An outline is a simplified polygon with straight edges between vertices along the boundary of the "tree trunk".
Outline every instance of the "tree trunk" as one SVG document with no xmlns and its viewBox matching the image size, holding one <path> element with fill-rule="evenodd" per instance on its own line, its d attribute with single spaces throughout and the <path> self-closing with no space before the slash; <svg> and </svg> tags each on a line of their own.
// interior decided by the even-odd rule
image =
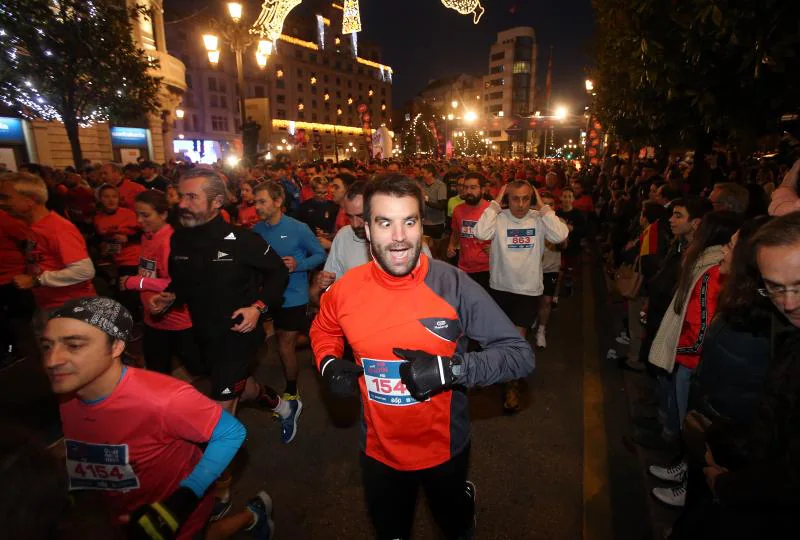
<svg viewBox="0 0 800 540">
<path fill-rule="evenodd" d="M 81 170 L 83 160 L 79 137 L 79 129 L 77 121 L 73 119 L 65 119 L 64 124 L 65 128 L 72 152 L 73 160 L 76 169 Z"/>
</svg>

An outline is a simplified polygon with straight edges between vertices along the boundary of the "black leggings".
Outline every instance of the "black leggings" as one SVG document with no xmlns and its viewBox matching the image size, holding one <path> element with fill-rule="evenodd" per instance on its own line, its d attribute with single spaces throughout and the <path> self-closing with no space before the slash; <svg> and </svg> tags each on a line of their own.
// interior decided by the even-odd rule
<svg viewBox="0 0 800 540">
<path fill-rule="evenodd" d="M 147 369 L 158 372 L 168 374 L 172 374 L 172 356 L 177 356 L 186 369 L 193 375 L 200 375 L 207 374 L 207 370 L 203 364 L 201 355 L 194 339 L 192 328 L 181 330 L 164 330 L 145 325 L 144 330 L 143 352 Z"/>
<path fill-rule="evenodd" d="M 423 486 L 433 518 L 448 539 L 464 538 L 474 525 L 474 504 L 465 489 L 469 457 L 469 445 L 463 451 L 439 466 L 417 471 L 399 471 L 361 453 L 360 457 L 367 509 L 378 539 L 406 539 L 410 537 L 419 485 Z"/>
</svg>

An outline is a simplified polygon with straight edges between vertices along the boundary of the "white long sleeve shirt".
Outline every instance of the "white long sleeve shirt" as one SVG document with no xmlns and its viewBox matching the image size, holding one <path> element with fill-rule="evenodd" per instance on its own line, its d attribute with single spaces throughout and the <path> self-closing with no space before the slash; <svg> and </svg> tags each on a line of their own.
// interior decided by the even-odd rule
<svg viewBox="0 0 800 540">
<path fill-rule="evenodd" d="M 559 244 L 567 239 L 569 232 L 567 227 L 549 206 L 543 206 L 541 210 L 530 210 L 524 218 L 516 218 L 508 209 L 504 210 L 493 200 L 480 217 L 475 229 L 477 239 L 491 241 L 490 270 L 490 285 L 492 289 L 530 296 L 540 296 L 543 292 L 543 278 L 542 261 L 546 240 L 554 244 Z"/>
</svg>

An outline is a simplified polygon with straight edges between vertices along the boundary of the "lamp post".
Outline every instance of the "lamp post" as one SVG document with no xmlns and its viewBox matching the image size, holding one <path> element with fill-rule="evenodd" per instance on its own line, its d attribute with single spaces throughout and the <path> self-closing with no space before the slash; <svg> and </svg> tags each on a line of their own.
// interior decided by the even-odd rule
<svg viewBox="0 0 800 540">
<path fill-rule="evenodd" d="M 334 140 L 335 160 L 338 165 L 339 162 L 338 150 L 337 127 L 339 124 L 339 118 L 343 112 L 340 106 L 337 106 L 336 115 L 336 120 L 334 126 Z"/>
<path fill-rule="evenodd" d="M 203 35 L 203 42 L 208 54 L 209 62 L 213 65 L 218 64 L 220 56 L 219 44 L 221 40 L 228 44 L 235 55 L 237 72 L 237 82 L 239 94 L 240 126 L 244 125 L 246 121 L 244 72 L 243 65 L 243 53 L 247 48 L 256 43 L 258 44 L 255 54 L 257 63 L 262 69 L 266 66 L 268 57 L 272 54 L 273 45 L 272 41 L 263 38 L 262 29 L 255 25 L 251 26 L 242 22 L 243 6 L 240 2 L 227 2 L 228 20 L 213 22 L 216 33 L 208 33 Z"/>
<path fill-rule="evenodd" d="M 586 91 L 589 96 L 590 104 L 586 108 L 586 115 L 587 119 L 586 128 L 586 134 L 584 138 L 584 159 L 587 167 L 588 167 L 590 160 L 588 153 L 589 145 L 589 133 L 591 125 L 591 112 L 590 108 L 591 102 L 591 96 L 595 96 L 594 88 L 594 84 L 592 80 L 586 78 L 585 83 L 585 87 Z"/>
</svg>

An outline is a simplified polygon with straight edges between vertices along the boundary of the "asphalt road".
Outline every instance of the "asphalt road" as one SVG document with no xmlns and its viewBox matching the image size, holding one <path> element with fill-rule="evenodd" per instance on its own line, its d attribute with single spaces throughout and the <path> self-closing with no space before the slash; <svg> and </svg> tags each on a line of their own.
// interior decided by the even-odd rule
<svg viewBox="0 0 800 540">
<path fill-rule="evenodd" d="M 536 351 L 536 370 L 523 385 L 522 410 L 512 417 L 502 413 L 502 392 L 499 386 L 469 391 L 473 425 L 470 477 L 478 487 L 477 539 L 641 539 L 647 530 L 647 500 L 640 463 L 621 443 L 627 428 L 628 401 L 624 379 L 616 367 L 604 361 L 607 337 L 616 335 L 612 326 L 614 307 L 606 301 L 602 276 L 590 272 L 593 265 L 586 264 L 583 284 L 571 298 L 563 298 L 548 327 L 548 349 Z M 363 500 L 357 451 L 359 403 L 329 396 L 312 366 L 309 350 L 298 352 L 302 368 L 298 384 L 304 404 L 297 437 L 290 445 L 280 444 L 278 423 L 270 415 L 255 408 L 243 407 L 238 415 L 248 429 L 248 440 L 238 458 L 232 490 L 235 508 L 241 508 L 246 500 L 262 488 L 273 497 L 277 539 L 364 539 L 372 537 Z M 0 415 L 42 432 L 53 414 L 53 400 L 47 397 L 47 386 L 33 366 L 22 364 L 0 373 Z M 282 390 L 283 382 L 274 339 L 263 350 L 257 378 Z M 420 539 L 439 537 L 420 492 L 413 537 Z"/>
</svg>

